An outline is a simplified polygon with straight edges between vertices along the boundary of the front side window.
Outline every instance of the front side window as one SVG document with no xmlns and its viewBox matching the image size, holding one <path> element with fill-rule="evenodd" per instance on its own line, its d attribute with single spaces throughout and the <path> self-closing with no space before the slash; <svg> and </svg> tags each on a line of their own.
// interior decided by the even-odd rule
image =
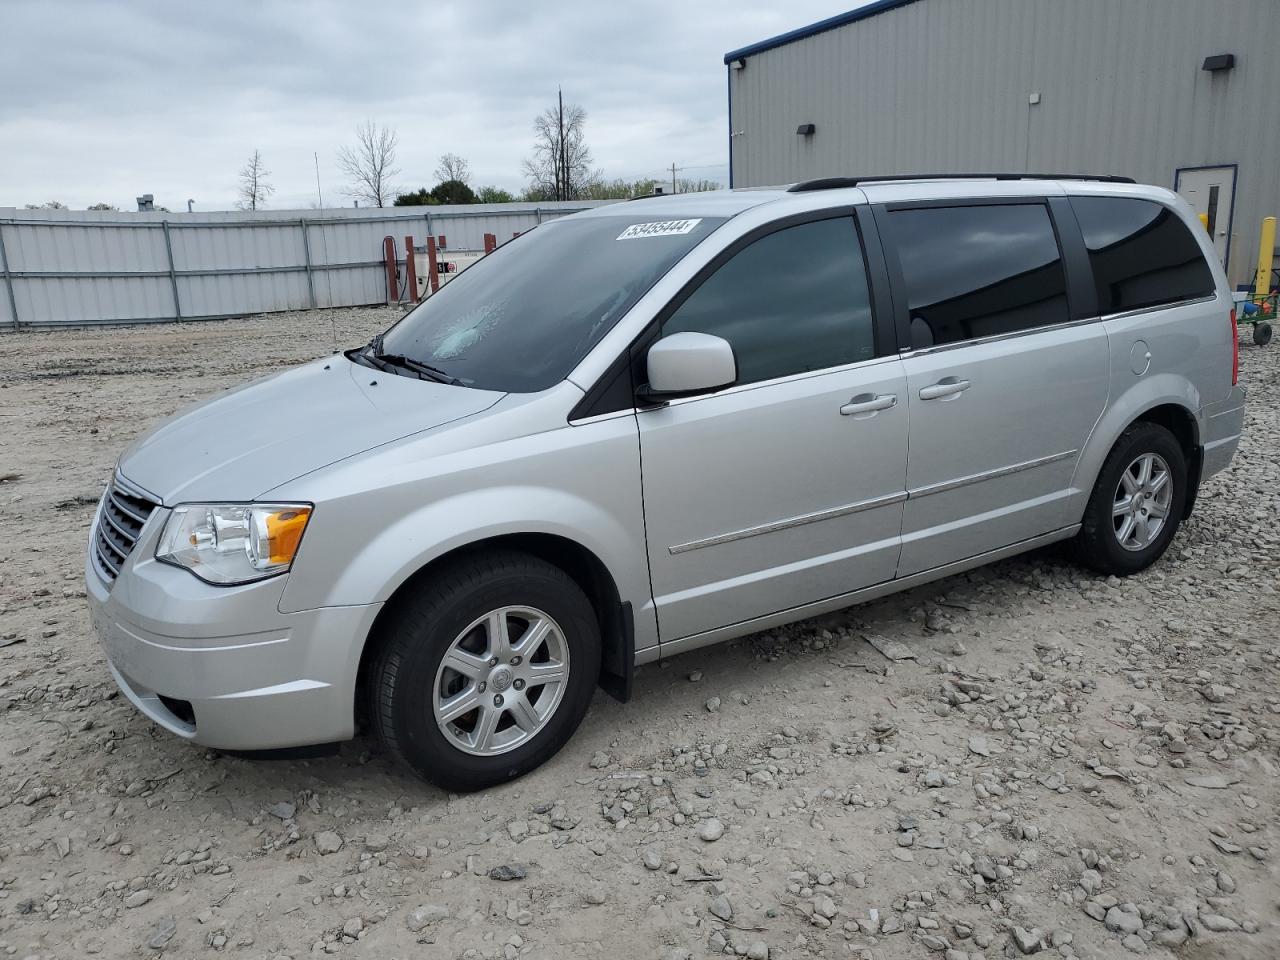
<svg viewBox="0 0 1280 960">
<path fill-rule="evenodd" d="M 457 276 L 387 332 L 381 349 L 431 367 L 468 387 L 505 392 L 538 392 L 559 383 L 658 279 L 725 220 L 708 217 L 675 220 L 646 217 L 622 204 L 618 216 L 571 218 L 546 223 L 497 249 Z"/>
<path fill-rule="evenodd" d="M 1069 321 L 1065 274 L 1053 226 L 1046 206 L 1034 203 L 901 209 L 889 213 L 890 232 L 898 251 L 907 292 L 912 344 L 916 349 L 1026 330 Z"/>
<path fill-rule="evenodd" d="M 663 324 L 662 333 L 699 332 L 720 336 L 732 345 L 738 365 L 738 384 L 751 383 L 870 359 L 875 356 L 872 319 L 867 277 L 858 234 L 851 218 L 837 218 L 806 223 L 776 231 L 750 244 L 721 266 L 689 296 Z"/>
<path fill-rule="evenodd" d="M 1150 200 L 1121 197 L 1073 197 L 1069 200 L 1081 228 L 1091 265 L 1101 315 L 1213 296 L 1216 283 L 1198 243 L 1180 218 L 1170 209 Z"/>
</svg>

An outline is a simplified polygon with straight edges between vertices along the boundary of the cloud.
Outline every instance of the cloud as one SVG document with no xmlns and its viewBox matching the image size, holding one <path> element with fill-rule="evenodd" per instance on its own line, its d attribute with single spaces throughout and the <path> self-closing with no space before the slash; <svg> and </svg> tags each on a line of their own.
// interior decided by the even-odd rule
<svg viewBox="0 0 1280 960">
<path fill-rule="evenodd" d="M 366 117 L 396 127 L 404 187 L 431 186 L 438 155 L 452 151 L 470 159 L 474 182 L 521 189 L 520 161 L 530 152 L 532 117 L 555 100 L 557 84 L 588 112 L 587 136 L 597 164 L 608 177 L 660 176 L 674 161 L 690 179 L 728 177 L 724 52 L 849 8 L 836 0 L 794 0 L 781 11 L 767 0 L 705 0 L 694 5 L 638 0 L 622 4 L 568 0 L 546 5 L 508 0 L 439 0 L 378 5 L 332 0 L 232 0 L 190 4 L 159 0 L 5 0 L 0 5 L 0 35 L 7 37 L 0 84 L 0 206 L 59 200 L 75 208 L 104 200 L 130 210 L 138 193 L 154 192 L 157 203 L 178 210 L 192 197 L 198 209 L 227 209 L 235 200 L 238 170 L 255 148 L 261 151 L 276 188 L 272 208 L 308 207 L 316 203 L 316 156 L 326 205 L 346 204 L 334 155 Z"/>
</svg>

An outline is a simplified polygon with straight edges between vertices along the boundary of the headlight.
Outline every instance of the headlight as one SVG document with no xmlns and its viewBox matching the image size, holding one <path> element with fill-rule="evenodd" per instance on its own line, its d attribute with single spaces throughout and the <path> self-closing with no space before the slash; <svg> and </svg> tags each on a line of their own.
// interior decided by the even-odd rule
<svg viewBox="0 0 1280 960">
<path fill-rule="evenodd" d="M 239 584 L 261 579 L 287 571 L 291 566 L 312 510 L 309 504 L 188 504 L 175 507 L 167 520 L 156 551 L 156 560 L 186 568 L 206 582 L 221 585 Z"/>
</svg>

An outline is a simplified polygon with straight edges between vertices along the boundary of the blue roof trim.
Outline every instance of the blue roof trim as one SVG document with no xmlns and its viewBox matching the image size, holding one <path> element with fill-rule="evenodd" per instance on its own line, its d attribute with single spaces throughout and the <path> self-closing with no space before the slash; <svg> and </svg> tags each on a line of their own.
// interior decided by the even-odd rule
<svg viewBox="0 0 1280 960">
<path fill-rule="evenodd" d="M 846 12 L 730 52 L 724 55 L 723 61 L 726 65 L 734 61 L 847 25 L 917 1 L 918 0 L 877 0 L 855 10 Z"/>
</svg>

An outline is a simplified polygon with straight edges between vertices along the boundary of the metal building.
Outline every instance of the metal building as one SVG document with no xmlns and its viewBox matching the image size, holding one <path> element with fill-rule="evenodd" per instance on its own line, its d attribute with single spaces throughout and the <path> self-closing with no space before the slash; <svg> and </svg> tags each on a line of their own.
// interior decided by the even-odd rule
<svg viewBox="0 0 1280 960">
<path fill-rule="evenodd" d="M 1275 0 L 877 0 L 861 8 L 725 54 L 728 76 L 731 186 L 757 186 L 835 175 L 985 171 L 1118 174 L 1177 189 L 1207 216 L 1233 285 L 1253 280 L 1262 217 L 1280 214 L 1280 3 Z"/>
</svg>

